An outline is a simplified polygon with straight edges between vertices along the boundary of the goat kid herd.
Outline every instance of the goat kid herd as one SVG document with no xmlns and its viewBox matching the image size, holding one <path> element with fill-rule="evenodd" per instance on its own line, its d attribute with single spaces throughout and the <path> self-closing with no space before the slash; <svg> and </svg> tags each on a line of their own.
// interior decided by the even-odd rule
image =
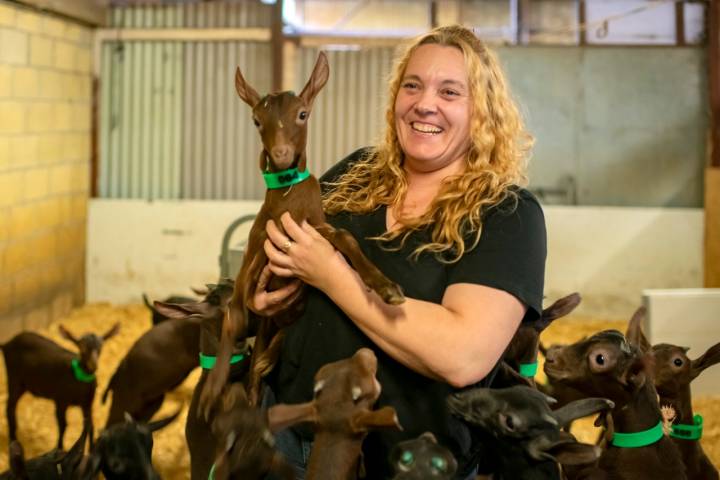
<svg viewBox="0 0 720 480">
<path fill-rule="evenodd" d="M 103 342 L 118 332 L 117 324 L 102 335 L 87 334 L 78 339 L 61 325 L 61 334 L 77 346 L 78 352 L 70 351 L 35 333 L 24 331 L 2 346 L 7 370 L 10 471 L 0 474 L 2 479 L 92 479 L 102 473 L 106 479 L 159 479 L 151 463 L 152 433 L 173 421 L 179 413 L 151 422 L 167 392 L 179 386 L 199 362 L 203 370 L 191 402 L 185 429 L 193 479 L 262 479 L 270 472 L 281 478 L 294 479 L 294 471 L 274 448 L 273 432 L 308 421 L 316 431 L 306 479 L 353 479 L 362 471 L 361 445 L 370 429 L 402 429 L 392 406 L 372 410 L 381 389 L 376 377 L 377 361 L 373 351 L 363 348 L 349 358 L 326 365 L 315 374 L 314 399 L 302 405 L 276 405 L 264 410 L 251 406 L 246 392 L 251 352 L 245 345 L 232 353 L 230 378 L 208 418 L 199 411 L 198 400 L 208 373 L 214 366 L 228 302 L 233 292 L 233 281 L 225 280 L 209 287 L 201 301 L 157 302 L 152 307 L 154 326 L 136 341 L 118 367 L 103 394 L 103 403 L 113 393 L 107 424 L 97 439 L 93 438 L 92 405 L 97 383 L 94 374 Z M 687 356 L 687 348 L 667 344 L 649 345 L 640 327 L 645 311 L 639 308 L 631 320 L 625 335 L 615 330 L 602 331 L 571 345 L 542 347 L 539 334 L 554 320 L 566 315 L 580 303 L 580 295 L 572 294 L 547 307 L 537 322 L 522 325 L 507 350 L 490 389 L 478 388 L 458 392 L 447 399 L 448 410 L 467 423 L 487 448 L 485 470 L 494 479 L 532 479 L 557 478 L 557 472 L 568 479 L 718 479 L 718 473 L 701 448 L 702 418 L 692 411 L 690 384 L 704 369 L 720 361 L 720 342 L 694 361 Z M 59 436 L 56 450 L 26 461 L 16 435 L 15 408 L 21 395 L 26 392 L 55 401 Z M 456 460 L 429 432 L 397 445 L 390 458 L 398 480 L 455 478 Z M 595 423 L 604 429 L 596 445 L 580 443 L 567 431 L 573 420 L 599 413 Z M 67 452 L 62 450 L 66 408 L 71 405 L 81 406 L 85 420 L 82 435 Z M 544 353 L 548 385 L 535 385 L 538 349 Z M 158 352 L 173 352 L 173 362 L 157 361 Z"/>
</svg>

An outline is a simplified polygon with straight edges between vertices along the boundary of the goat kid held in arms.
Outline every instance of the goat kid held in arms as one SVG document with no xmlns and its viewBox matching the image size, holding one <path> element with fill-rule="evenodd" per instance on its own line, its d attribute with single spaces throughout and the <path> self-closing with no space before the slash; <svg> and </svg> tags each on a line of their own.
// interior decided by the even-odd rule
<svg viewBox="0 0 720 480">
<path fill-rule="evenodd" d="M 320 235 L 348 257 L 365 285 L 376 292 L 385 303 L 398 304 L 404 301 L 403 293 L 397 285 L 389 280 L 364 256 L 356 241 L 347 231 L 336 229 L 325 222 L 318 180 L 307 170 L 306 161 L 307 123 L 315 98 L 328 79 L 329 69 L 326 56 L 321 51 L 310 78 L 298 97 L 292 92 L 283 92 L 261 96 L 246 82 L 238 67 L 235 78 L 237 94 L 252 108 L 254 122 L 258 129 L 263 145 L 259 165 L 268 187 L 264 202 L 251 228 L 243 264 L 235 282 L 235 290 L 229 304 L 228 314 L 224 322 L 217 364 L 208 377 L 200 402 L 200 411 L 208 418 L 229 374 L 229 362 L 234 341 L 238 334 L 242 339 L 254 328 L 246 314 L 245 307 L 252 309 L 256 301 L 255 290 L 259 283 L 276 293 L 268 295 L 265 301 L 272 301 L 286 294 L 292 296 L 280 306 L 263 312 L 267 318 L 258 323 L 252 358 L 249 391 L 250 402 L 254 405 L 258 400 L 260 380 L 274 367 L 282 340 L 281 329 L 293 323 L 304 308 L 303 290 L 291 279 L 271 275 L 267 268 L 268 258 L 263 247 L 267 240 L 266 223 L 271 220 L 280 226 L 280 217 L 284 214 Z M 288 252 L 294 243 L 286 239 L 282 246 Z"/>
<path fill-rule="evenodd" d="M 448 395 L 467 385 L 489 386 L 494 368 L 521 322 L 532 322 L 541 315 L 546 244 L 544 218 L 537 200 L 525 189 L 525 157 L 531 143 L 494 54 L 469 30 L 456 25 L 435 29 L 415 40 L 396 62 L 389 90 L 384 141 L 374 147 L 361 149 L 339 163 L 320 179 L 326 189 L 323 200 L 328 223 L 349 231 L 365 253 L 408 296 L 402 305 L 389 305 L 371 291 L 333 246 L 311 225 L 287 214 L 268 222 L 265 249 L 272 274 L 286 278 L 298 278 L 309 285 L 305 310 L 285 332 L 277 364 L 266 380 L 264 403 L 300 403 L 313 399 L 313 377 L 322 365 L 348 357 L 364 346 L 374 351 L 378 359 L 377 379 L 383 387 L 376 407 L 393 406 L 405 431 L 388 429 L 370 433 L 362 444 L 368 479 L 385 479 L 394 476 L 388 457 L 394 445 L 428 431 L 458 459 L 456 479 L 470 478 L 487 454 L 482 444 L 473 440 L 466 425 L 450 416 L 444 401 Z M 278 433 L 278 447 L 301 473 L 307 468 L 305 458 L 292 452 L 308 451 L 314 439 L 311 429 L 299 426 Z M 269 292 L 261 281 L 256 287 L 254 307 L 260 314 L 273 314 L 276 304 L 293 298 L 293 293 Z"/>
</svg>

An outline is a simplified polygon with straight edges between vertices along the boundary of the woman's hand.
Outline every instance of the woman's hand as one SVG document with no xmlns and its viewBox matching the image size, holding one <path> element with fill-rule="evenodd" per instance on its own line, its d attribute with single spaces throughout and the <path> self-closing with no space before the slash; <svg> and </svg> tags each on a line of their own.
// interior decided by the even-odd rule
<svg viewBox="0 0 720 480">
<path fill-rule="evenodd" d="M 265 265 L 260 275 L 253 297 L 252 305 L 248 305 L 249 309 L 262 316 L 272 316 L 283 310 L 296 301 L 298 297 L 302 294 L 302 280 L 296 279 L 279 289 L 271 291 L 267 291 L 268 284 L 273 275 L 269 265 Z"/>
<path fill-rule="evenodd" d="M 266 228 L 268 238 L 265 243 L 264 248 L 269 260 L 270 271 L 277 276 L 286 277 L 296 277 L 308 284 L 323 290 L 332 282 L 333 271 L 343 265 L 347 266 L 345 259 L 318 231 L 306 222 L 299 225 L 293 220 L 290 214 L 286 212 L 280 218 L 285 233 L 284 234 L 272 220 L 268 221 Z"/>
</svg>

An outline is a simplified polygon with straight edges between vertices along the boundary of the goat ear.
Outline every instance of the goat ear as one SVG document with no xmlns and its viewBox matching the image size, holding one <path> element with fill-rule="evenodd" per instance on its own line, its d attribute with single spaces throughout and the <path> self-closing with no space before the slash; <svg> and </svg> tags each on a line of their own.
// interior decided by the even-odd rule
<svg viewBox="0 0 720 480">
<path fill-rule="evenodd" d="M 274 433 L 302 422 L 317 423 L 317 414 L 314 401 L 294 405 L 278 404 L 270 407 L 267 411 L 269 429 Z"/>
<path fill-rule="evenodd" d="M 711 347 L 700 357 L 691 361 L 691 379 L 694 379 L 707 368 L 720 362 L 720 342 Z"/>
<path fill-rule="evenodd" d="M 505 361 L 501 361 L 498 367 L 492 382 L 492 388 L 505 388 L 519 385 L 531 387 L 532 386 L 530 380 L 522 376 L 514 369 L 508 365 Z"/>
<path fill-rule="evenodd" d="M 61 324 L 58 327 L 60 333 L 62 337 L 68 340 L 77 345 L 79 343 L 77 338 L 65 327 Z"/>
<path fill-rule="evenodd" d="M 182 405 L 175 413 L 167 417 L 147 424 L 148 429 L 152 432 L 159 430 L 165 427 L 173 421 L 178 417 L 182 410 Z"/>
<path fill-rule="evenodd" d="M 321 51 L 319 55 L 310 78 L 300 94 L 299 95 L 310 109 L 316 96 L 326 83 L 329 77 L 329 67 L 327 57 L 325 53 Z"/>
<path fill-rule="evenodd" d="M 107 332 L 102 335 L 103 342 L 111 338 L 117 334 L 119 332 L 120 328 L 120 323 L 116 322 Z"/>
<path fill-rule="evenodd" d="M 208 308 L 207 304 L 199 302 L 193 303 L 182 304 L 159 302 L 161 301 L 154 301 L 154 308 L 157 312 L 170 319 L 183 319 L 195 314 L 203 314 L 207 312 Z"/>
<path fill-rule="evenodd" d="M 356 433 L 365 432 L 371 429 L 378 428 L 386 428 L 403 430 L 399 422 L 396 411 L 393 407 L 386 406 L 376 410 L 359 412 L 353 415 L 350 421 L 352 430 Z"/>
<path fill-rule="evenodd" d="M 554 445 L 547 450 L 547 453 L 557 462 L 563 465 L 580 465 L 589 464 L 595 461 L 599 458 L 602 451 L 598 446 L 574 442 L 568 443 L 561 443 Z"/>
<path fill-rule="evenodd" d="M 552 416 L 557 420 L 560 427 L 564 427 L 568 425 L 573 421 L 579 418 L 585 417 L 593 414 L 614 408 L 614 403 L 609 400 L 601 398 L 588 398 L 574 401 L 552 412 Z"/>
<path fill-rule="evenodd" d="M 639 348 L 641 352 L 645 353 L 650 351 L 652 347 L 650 343 L 645 336 L 642 327 L 642 323 L 646 317 L 646 308 L 642 305 L 634 313 L 628 325 L 627 330 L 625 335 L 628 341 Z"/>
<path fill-rule="evenodd" d="M 572 312 L 581 302 L 581 297 L 579 293 L 575 292 L 562 298 L 561 298 L 543 310 L 541 316 L 535 323 L 535 329 L 539 332 L 541 332 L 551 324 L 554 320 L 565 316 Z"/>
<path fill-rule="evenodd" d="M 258 104 L 261 98 L 255 89 L 247 83 L 243 76 L 239 67 L 236 67 L 235 82 L 236 90 L 240 98 L 248 105 L 253 108 Z"/>
</svg>

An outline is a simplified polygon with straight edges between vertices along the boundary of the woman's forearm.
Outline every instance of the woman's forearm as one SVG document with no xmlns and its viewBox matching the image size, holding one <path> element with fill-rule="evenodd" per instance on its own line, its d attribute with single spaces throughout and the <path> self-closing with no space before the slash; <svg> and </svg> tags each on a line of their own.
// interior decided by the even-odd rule
<svg viewBox="0 0 720 480">
<path fill-rule="evenodd" d="M 477 382 L 486 376 L 499 359 L 517 327 L 524 311 L 521 303 L 512 297 L 521 308 L 509 315 L 501 310 L 505 304 L 493 305 L 491 295 L 483 306 L 483 291 L 479 299 L 476 290 L 488 288 L 475 285 L 469 289 L 457 288 L 440 304 L 408 298 L 399 306 L 386 305 L 374 292 L 369 292 L 356 272 L 343 262 L 334 271 L 332 281 L 320 287 L 352 320 L 368 337 L 387 353 L 401 363 L 422 374 L 459 387 Z M 509 295 L 494 289 L 487 289 L 502 294 Z"/>
</svg>

